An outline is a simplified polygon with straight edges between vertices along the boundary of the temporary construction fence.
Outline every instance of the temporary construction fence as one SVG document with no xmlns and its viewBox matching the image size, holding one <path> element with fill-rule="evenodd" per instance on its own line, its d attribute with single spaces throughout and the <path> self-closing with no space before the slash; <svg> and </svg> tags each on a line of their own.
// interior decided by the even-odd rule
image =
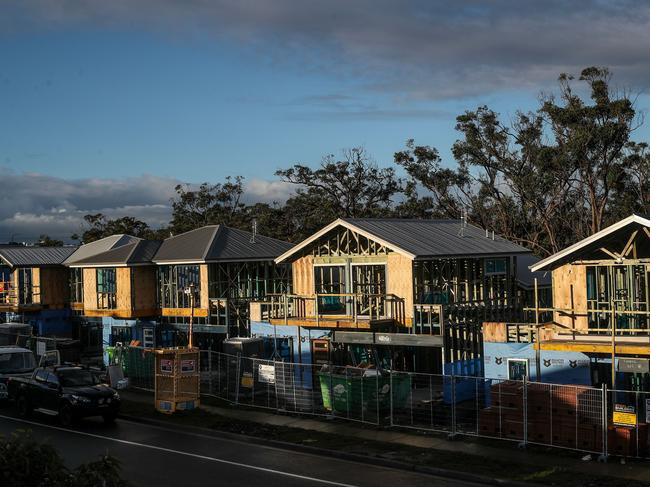
<svg viewBox="0 0 650 487">
<path fill-rule="evenodd" d="M 366 368 L 303 364 L 244 357 L 209 351 L 200 351 L 201 395 L 222 399 L 232 404 L 299 414 L 334 417 L 373 425 L 515 441 L 521 444 L 534 444 L 594 453 L 604 458 L 609 455 L 648 458 L 648 425 L 650 421 L 650 393 L 611 390 L 578 385 L 566 385 L 473 377 L 375 370 Z M 123 355 L 123 364 L 132 386 L 153 390 L 153 355 L 140 348 L 130 346 Z"/>
</svg>

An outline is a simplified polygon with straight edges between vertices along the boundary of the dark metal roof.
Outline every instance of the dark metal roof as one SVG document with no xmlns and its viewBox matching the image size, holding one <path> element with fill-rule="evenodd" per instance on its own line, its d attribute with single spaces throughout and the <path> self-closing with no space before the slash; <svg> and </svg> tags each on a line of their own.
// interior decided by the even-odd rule
<svg viewBox="0 0 650 487">
<path fill-rule="evenodd" d="M 289 243 L 260 235 L 256 236 L 252 243 L 253 233 L 220 225 L 212 225 L 193 230 L 164 240 L 153 259 L 155 263 L 240 261 L 253 260 L 272 260 L 293 246 Z"/>
<path fill-rule="evenodd" d="M 537 278 L 538 287 L 551 287 L 551 273 L 543 271 L 534 272 L 529 268 L 542 260 L 531 253 L 527 254 L 518 255 L 516 264 L 517 268 L 517 280 L 520 286 L 526 289 L 530 290 L 534 289 L 534 280 Z"/>
<path fill-rule="evenodd" d="M 124 234 L 116 234 L 105 238 L 81 245 L 76 251 L 65 260 L 64 265 L 73 265 L 91 257 L 122 246 L 140 241 L 139 238 Z"/>
<path fill-rule="evenodd" d="M 493 239 L 491 234 L 486 238 L 486 231 L 472 225 L 467 225 L 461 230 L 461 220 L 393 219 L 357 219 L 349 218 L 344 221 L 382 240 L 411 254 L 416 258 L 452 256 L 487 255 L 502 255 L 522 253 L 529 253 L 530 250 L 498 236 Z"/>
<path fill-rule="evenodd" d="M 0 258 L 8 265 L 12 267 L 34 267 L 54 265 L 60 265 L 77 249 L 74 247 L 4 247 L 0 249 Z"/>
<path fill-rule="evenodd" d="M 76 260 L 73 265 L 76 266 L 107 266 L 114 265 L 118 266 L 143 264 L 152 263 L 153 256 L 160 246 L 161 242 L 149 240 L 138 239 L 136 240 L 100 253 L 95 254 L 83 259 Z"/>
</svg>

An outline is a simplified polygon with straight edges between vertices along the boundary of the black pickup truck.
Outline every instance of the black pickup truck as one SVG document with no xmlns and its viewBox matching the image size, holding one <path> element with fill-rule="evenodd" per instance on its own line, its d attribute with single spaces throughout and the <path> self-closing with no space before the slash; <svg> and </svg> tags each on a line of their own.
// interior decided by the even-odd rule
<svg viewBox="0 0 650 487">
<path fill-rule="evenodd" d="M 102 383 L 94 373 L 86 367 L 70 365 L 61 365 L 57 366 L 36 368 L 30 378 L 11 378 L 8 383 L 8 389 L 9 399 L 16 403 L 19 414 L 24 417 L 29 417 L 33 410 L 50 415 L 57 415 L 61 424 L 67 426 L 79 418 L 91 416 L 102 416 L 105 422 L 109 423 L 115 420 L 119 411 L 120 399 L 118 393 L 107 385 Z"/>
</svg>

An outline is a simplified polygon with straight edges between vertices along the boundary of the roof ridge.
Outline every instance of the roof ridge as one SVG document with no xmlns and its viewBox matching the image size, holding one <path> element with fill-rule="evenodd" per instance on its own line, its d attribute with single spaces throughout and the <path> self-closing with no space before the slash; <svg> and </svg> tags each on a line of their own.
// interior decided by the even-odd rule
<svg viewBox="0 0 650 487">
<path fill-rule="evenodd" d="M 202 260 L 205 261 L 207 257 L 210 253 L 216 243 L 218 237 L 221 231 L 221 225 L 215 225 L 213 234 L 202 256 Z"/>
<path fill-rule="evenodd" d="M 140 239 L 140 240 L 131 244 L 125 244 L 128 245 L 133 245 L 133 247 L 127 256 L 124 260 L 126 264 L 129 264 L 132 257 L 134 253 L 140 244 L 145 241 L 144 239 Z"/>
<path fill-rule="evenodd" d="M 214 227 L 218 227 L 221 225 L 219 224 L 212 224 L 208 225 L 203 225 L 199 227 L 189 230 L 183 232 L 163 239 L 164 240 L 172 239 L 178 237 L 207 228 Z"/>
</svg>

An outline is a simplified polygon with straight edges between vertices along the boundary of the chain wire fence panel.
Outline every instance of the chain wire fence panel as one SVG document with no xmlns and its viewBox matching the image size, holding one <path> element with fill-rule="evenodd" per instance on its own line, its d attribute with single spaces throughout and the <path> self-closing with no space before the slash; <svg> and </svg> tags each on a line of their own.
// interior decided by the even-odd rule
<svg viewBox="0 0 650 487">
<path fill-rule="evenodd" d="M 650 406 L 650 393 L 643 392 L 610 390 L 578 385 L 566 385 L 462 376 L 441 375 L 286 362 L 245 357 L 204 350 L 200 354 L 200 382 L 202 395 L 221 399 L 235 405 L 314 416 L 326 416 L 375 425 L 507 440 L 607 455 L 648 458 Z M 121 362 L 132 387 L 148 390 L 154 390 L 154 355 L 141 347 L 126 347 L 122 353 Z"/>
<path fill-rule="evenodd" d="M 650 393 L 638 391 L 607 390 L 609 408 L 607 412 L 607 450 L 610 455 L 614 455 L 628 457 L 649 458 L 648 443 L 649 439 L 648 424 L 650 420 Z"/>
</svg>

